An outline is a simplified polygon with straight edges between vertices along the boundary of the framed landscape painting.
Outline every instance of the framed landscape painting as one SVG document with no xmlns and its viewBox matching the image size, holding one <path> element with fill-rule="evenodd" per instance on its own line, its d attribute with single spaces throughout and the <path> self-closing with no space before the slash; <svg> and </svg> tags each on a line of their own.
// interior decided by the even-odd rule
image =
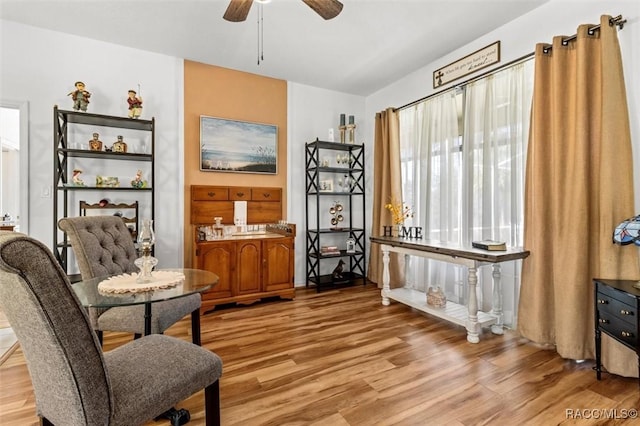
<svg viewBox="0 0 640 426">
<path fill-rule="evenodd" d="M 273 125 L 248 122 L 226 119 L 204 116 L 200 116 L 200 170 L 205 171 L 249 173 L 277 174 L 277 126 Z"/>
</svg>

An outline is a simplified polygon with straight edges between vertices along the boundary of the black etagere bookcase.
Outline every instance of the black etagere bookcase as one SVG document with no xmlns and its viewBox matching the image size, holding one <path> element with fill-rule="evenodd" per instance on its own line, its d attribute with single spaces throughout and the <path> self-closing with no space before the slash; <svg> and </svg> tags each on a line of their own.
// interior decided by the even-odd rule
<svg viewBox="0 0 640 426">
<path fill-rule="evenodd" d="M 54 139 L 53 166 L 53 240 L 54 254 L 65 271 L 69 273 L 68 254 L 70 246 L 65 234 L 58 229 L 57 223 L 61 218 L 80 214 L 80 207 L 75 207 L 76 199 L 70 194 L 81 194 L 96 198 L 96 202 L 102 198 L 124 192 L 137 192 L 141 203 L 146 206 L 150 214 L 149 218 L 153 220 L 155 208 L 154 183 L 155 119 L 136 119 L 60 109 L 54 105 L 53 112 L 53 135 Z M 86 160 L 104 162 L 123 161 L 130 166 L 129 176 L 134 176 L 137 169 L 143 168 L 144 163 L 148 165 L 145 178 L 147 185 L 143 188 L 134 187 L 123 181 L 120 186 L 99 186 L 94 182 L 87 182 L 83 186 L 74 185 L 72 179 L 72 171 Z M 86 142 L 94 132 L 99 132 L 103 129 L 123 130 L 136 135 L 136 141 L 145 141 L 146 147 L 143 153 L 139 147 L 132 144 L 127 152 L 116 152 L 105 149 L 101 150 L 91 150 Z M 104 211 L 112 215 L 113 204 L 107 204 Z"/>
<path fill-rule="evenodd" d="M 317 139 L 305 144 L 306 232 L 306 263 L 307 285 L 315 286 L 318 292 L 326 289 L 349 285 L 358 282 L 366 283 L 365 199 L 365 152 L 364 145 L 321 141 Z M 330 219 L 339 216 L 328 211 L 338 204 L 343 207 L 339 213 L 344 217 L 342 221 L 332 224 Z M 339 274 L 334 274 L 333 270 L 341 258 L 344 262 L 343 271 Z M 333 247 L 332 252 L 326 253 L 323 247 Z M 351 250 L 347 250 L 348 239 L 352 245 Z"/>
</svg>

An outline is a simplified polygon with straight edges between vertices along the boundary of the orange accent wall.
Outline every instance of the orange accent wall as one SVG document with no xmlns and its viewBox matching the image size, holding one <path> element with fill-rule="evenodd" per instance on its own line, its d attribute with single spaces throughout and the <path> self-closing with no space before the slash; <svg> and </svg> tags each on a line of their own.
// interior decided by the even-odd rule
<svg viewBox="0 0 640 426">
<path fill-rule="evenodd" d="M 187 268 L 192 266 L 193 232 L 190 222 L 190 186 L 194 184 L 205 185 L 282 187 L 283 207 L 282 217 L 285 218 L 287 207 L 286 191 L 287 175 L 287 81 L 184 60 L 184 123 L 185 165 L 184 180 L 185 184 L 184 229 L 185 243 L 184 264 Z M 202 171 L 199 168 L 200 130 L 200 115 L 244 121 L 277 125 L 278 131 L 277 175 Z"/>
</svg>

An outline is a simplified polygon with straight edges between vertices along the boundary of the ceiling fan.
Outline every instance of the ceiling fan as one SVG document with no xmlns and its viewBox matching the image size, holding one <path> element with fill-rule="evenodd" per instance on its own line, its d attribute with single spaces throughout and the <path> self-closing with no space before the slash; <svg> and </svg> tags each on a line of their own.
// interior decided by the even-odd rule
<svg viewBox="0 0 640 426">
<path fill-rule="evenodd" d="M 323 18 L 327 20 L 334 18 L 341 12 L 343 5 L 339 0 L 301 0 L 305 3 Z M 223 17 L 226 21 L 237 22 L 245 21 L 254 0 L 231 0 Z M 266 1 L 262 1 L 264 4 Z"/>
</svg>

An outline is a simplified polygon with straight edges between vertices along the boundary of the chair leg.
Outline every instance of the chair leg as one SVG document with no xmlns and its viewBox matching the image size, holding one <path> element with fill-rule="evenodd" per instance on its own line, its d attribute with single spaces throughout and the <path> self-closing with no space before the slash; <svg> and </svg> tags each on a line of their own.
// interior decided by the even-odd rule
<svg viewBox="0 0 640 426">
<path fill-rule="evenodd" d="M 103 331 L 101 330 L 95 330 L 101 347 L 102 347 L 103 343 Z"/>
<path fill-rule="evenodd" d="M 43 426 L 54 426 L 47 418 L 43 417 L 41 417 L 40 420 L 40 425 Z"/>
<path fill-rule="evenodd" d="M 206 426 L 220 426 L 221 422 L 220 397 L 219 380 L 217 380 L 205 388 L 205 422 Z"/>
<path fill-rule="evenodd" d="M 201 342 L 200 319 L 200 310 L 196 308 L 191 314 L 192 336 L 192 342 L 197 345 L 201 347 Z"/>
<path fill-rule="evenodd" d="M 134 333 L 134 340 L 138 339 L 142 337 L 142 334 L 138 333 Z"/>
</svg>

